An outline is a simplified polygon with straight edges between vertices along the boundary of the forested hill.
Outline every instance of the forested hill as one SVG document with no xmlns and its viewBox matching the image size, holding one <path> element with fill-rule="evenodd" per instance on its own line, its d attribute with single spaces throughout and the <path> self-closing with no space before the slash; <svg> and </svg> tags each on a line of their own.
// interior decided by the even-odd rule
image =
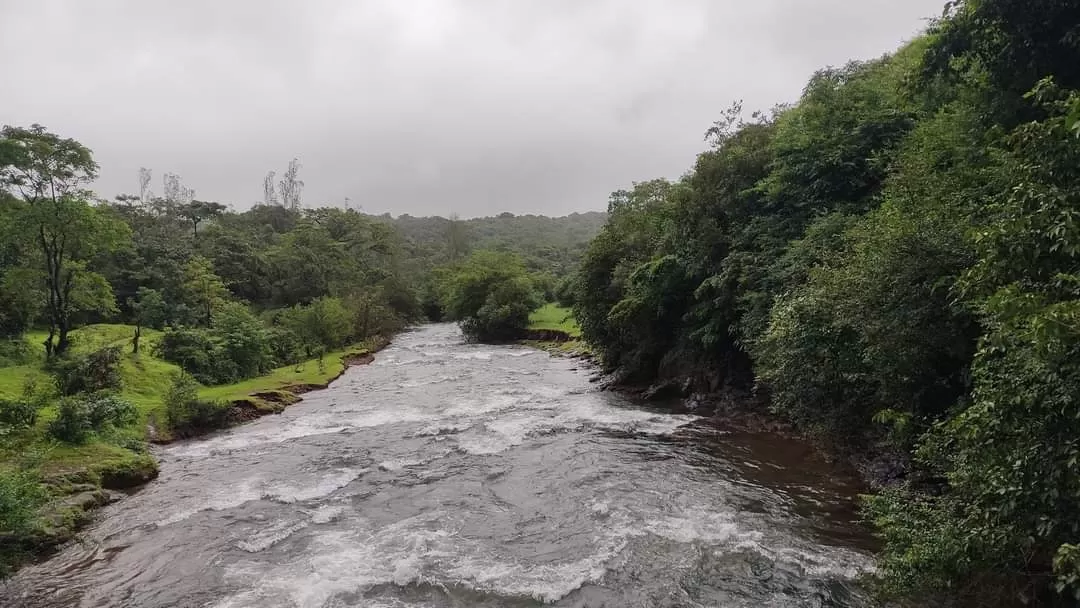
<svg viewBox="0 0 1080 608">
<path fill-rule="evenodd" d="M 464 219 L 437 217 L 417 217 L 406 214 L 394 218 L 388 215 L 377 217 L 396 226 L 421 257 L 439 256 L 447 252 L 453 257 L 460 257 L 472 250 L 487 250 L 506 251 L 519 254 L 531 270 L 562 276 L 576 266 L 588 243 L 600 230 L 606 221 L 607 214 L 603 212 L 588 212 L 559 217 L 549 217 L 541 215 L 517 215 L 505 213 L 490 217 Z"/>
<path fill-rule="evenodd" d="M 822 70 L 811 78 L 799 102 L 747 120 L 737 106 L 707 131 L 710 144 L 681 181 L 649 180 L 611 196 L 608 224 L 591 244 L 579 271 L 575 311 L 585 336 L 623 377 L 644 383 L 686 376 L 702 391 L 737 385 L 767 399 L 772 412 L 854 454 L 890 454 L 895 485 L 869 501 L 866 513 L 884 537 L 880 590 L 923 600 L 915 605 L 1076 605 L 1080 598 L 1080 213 L 1080 4 L 1074 0 L 958 0 L 921 36 L 889 56 Z"/>
</svg>

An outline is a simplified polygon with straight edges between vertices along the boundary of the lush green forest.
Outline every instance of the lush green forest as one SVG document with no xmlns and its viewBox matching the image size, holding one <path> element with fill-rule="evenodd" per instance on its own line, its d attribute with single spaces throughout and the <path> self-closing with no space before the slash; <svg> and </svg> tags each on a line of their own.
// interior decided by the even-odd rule
<svg viewBox="0 0 1080 608">
<path fill-rule="evenodd" d="M 261 205 L 242 212 L 197 199 L 175 174 L 164 175 L 164 197 L 149 195 L 150 171 L 140 172 L 139 192 L 103 202 L 86 189 L 98 170 L 88 147 L 39 127 L 4 127 L 0 144 L 0 439 L 10 446 L 0 467 L 0 540 L 41 527 L 35 513 L 57 487 L 42 484 L 42 459 L 72 461 L 124 449 L 138 454 L 147 422 L 177 430 L 212 423 L 221 415 L 223 387 L 268 374 L 280 374 L 423 320 L 458 319 L 470 340 L 515 340 L 545 300 L 572 305 L 583 337 L 621 382 L 640 385 L 686 378 L 696 393 L 740 392 L 842 454 L 890 464 L 893 471 L 863 509 L 884 540 L 876 586 L 884 596 L 924 603 L 970 605 L 1076 605 L 1080 592 L 1080 4 L 1061 0 L 957 0 L 920 36 L 888 56 L 819 70 L 795 103 L 748 115 L 737 103 L 705 132 L 707 147 L 680 180 L 650 179 L 611 194 L 607 211 L 560 218 L 509 215 L 475 219 L 372 216 L 336 208 L 303 209 L 295 170 L 278 184 L 288 205 Z M 577 327 L 553 306 L 541 315 L 548 327 Z M 131 387 L 141 377 L 154 378 L 164 388 Z"/>
<path fill-rule="evenodd" d="M 454 216 L 449 217 L 377 216 L 382 220 L 390 222 L 398 228 L 412 248 L 414 257 L 440 260 L 448 255 L 456 259 L 474 250 L 487 250 L 509 252 L 519 254 L 530 271 L 563 277 L 575 268 L 589 242 L 599 231 L 606 221 L 606 212 L 589 212 L 554 218 L 540 215 L 518 215 L 504 213 L 491 217 L 460 219 Z"/>
<path fill-rule="evenodd" d="M 241 421 L 248 415 L 231 407 L 238 401 L 269 411 L 296 398 L 287 388 L 323 384 L 343 370 L 343 358 L 368 352 L 405 326 L 429 320 L 459 320 L 471 339 L 507 340 L 519 337 L 533 311 L 553 295 L 558 278 L 568 274 L 604 221 L 602 212 L 559 218 L 505 215 L 471 220 L 376 216 L 333 207 L 304 208 L 298 162 L 276 183 L 268 176 L 267 199 L 287 201 L 234 212 L 222 203 L 198 200 L 177 174 L 163 175 L 163 197 L 151 194 L 152 170 L 139 170 L 138 192 L 104 200 L 88 189 L 99 169 L 86 145 L 34 125 L 4 127 L 0 135 L 0 540 L 0 569 L 45 545 L 64 541 L 82 511 L 62 508 L 65 494 L 86 484 L 122 485 L 155 472 L 145 441 L 181 437 Z"/>
<path fill-rule="evenodd" d="M 867 500 L 865 512 L 884 538 L 880 589 L 889 594 L 978 605 L 1069 604 L 1080 594 L 1080 360 L 1080 3 L 1060 1 L 964 0 L 950 4 L 928 31 L 889 56 L 823 69 L 811 77 L 798 103 L 755 114 L 749 121 L 737 106 L 707 130 L 708 147 L 679 181 L 647 180 L 611 195 L 608 224 L 588 248 L 578 279 L 575 310 L 585 336 L 625 381 L 645 383 L 681 376 L 692 377 L 698 390 L 751 388 L 779 415 L 851 454 L 891 456 L 905 471 L 888 489 Z"/>
</svg>

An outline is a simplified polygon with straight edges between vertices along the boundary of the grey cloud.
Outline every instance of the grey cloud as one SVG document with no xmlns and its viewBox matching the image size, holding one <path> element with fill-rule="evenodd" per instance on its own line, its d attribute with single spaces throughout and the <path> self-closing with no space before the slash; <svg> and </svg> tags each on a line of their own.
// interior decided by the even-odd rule
<svg viewBox="0 0 1080 608">
<path fill-rule="evenodd" d="M 942 0 L 593 0 L 460 0 L 158 1 L 0 0 L 0 56 L 3 62 L 4 93 L 0 94 L 0 123 L 38 123 L 90 145 L 102 167 L 96 188 L 103 197 L 134 190 L 138 166 L 179 173 L 199 197 L 245 207 L 260 199 L 262 178 L 268 169 L 283 170 L 294 155 L 302 160 L 306 204 L 341 204 L 345 197 L 373 212 L 476 215 L 504 211 L 558 214 L 604 207 L 608 193 L 635 180 L 679 176 L 703 147 L 702 132 L 737 98 L 750 110 L 796 99 L 808 76 L 817 68 L 880 55 L 916 35 L 928 17 L 940 14 Z"/>
</svg>

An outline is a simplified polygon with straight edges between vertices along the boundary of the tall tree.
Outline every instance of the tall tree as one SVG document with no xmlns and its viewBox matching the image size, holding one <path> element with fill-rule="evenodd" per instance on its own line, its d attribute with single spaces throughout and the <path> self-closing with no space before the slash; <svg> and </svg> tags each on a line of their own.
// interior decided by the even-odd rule
<svg viewBox="0 0 1080 608">
<path fill-rule="evenodd" d="M 281 204 L 291 210 L 295 211 L 301 209 L 301 199 L 304 182 L 298 178 L 299 170 L 301 166 L 297 158 L 293 158 L 290 162 L 286 171 L 279 183 L 279 189 L 281 197 Z"/>
<path fill-rule="evenodd" d="M 214 311 L 219 308 L 228 298 L 229 292 L 220 278 L 214 271 L 211 262 L 204 257 L 196 256 L 191 259 L 184 268 L 183 275 L 183 284 L 184 298 L 192 308 L 198 312 L 206 326 L 212 325 Z"/>
<path fill-rule="evenodd" d="M 279 203 L 275 189 L 275 171 L 269 171 L 266 175 L 263 182 L 264 195 L 263 200 L 264 205 L 269 206 L 277 206 Z"/>
<path fill-rule="evenodd" d="M 153 196 L 149 189 L 152 178 L 152 170 L 141 166 L 138 172 L 139 188 L 139 200 L 144 204 L 148 202 Z"/>
<path fill-rule="evenodd" d="M 469 240 L 467 228 L 456 213 L 451 213 L 446 231 L 447 249 L 448 257 L 451 262 L 457 261 L 467 255 L 469 248 Z"/>
<path fill-rule="evenodd" d="M 180 216 L 190 222 L 193 228 L 193 237 L 198 237 L 198 225 L 207 220 L 212 219 L 220 215 L 226 209 L 225 205 L 215 202 L 210 202 L 193 200 L 179 207 L 178 212 Z"/>
<path fill-rule="evenodd" d="M 5 126 L 0 134 L 0 185 L 22 198 L 6 235 L 8 239 L 32 248 L 41 259 L 46 295 L 46 310 L 50 329 L 45 345 L 49 357 L 63 354 L 70 346 L 69 334 L 75 313 L 87 311 L 106 311 L 116 308 L 111 289 L 101 275 L 88 269 L 86 262 L 100 252 L 113 249 L 129 238 L 128 227 L 105 210 L 92 206 L 87 200 L 90 194 L 80 188 L 96 176 L 97 166 L 89 149 L 73 139 L 63 139 L 36 124 L 28 128 Z"/>
</svg>

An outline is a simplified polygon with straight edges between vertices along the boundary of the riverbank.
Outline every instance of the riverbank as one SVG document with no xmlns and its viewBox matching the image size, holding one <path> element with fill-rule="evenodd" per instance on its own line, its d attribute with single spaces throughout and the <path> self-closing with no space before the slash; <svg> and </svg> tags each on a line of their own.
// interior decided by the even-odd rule
<svg viewBox="0 0 1080 608">
<path fill-rule="evenodd" d="M 616 370 L 607 374 L 599 373 L 592 378 L 602 389 L 624 394 L 634 399 L 661 405 L 676 414 L 693 414 L 710 418 L 718 428 L 739 433 L 767 433 L 802 441 L 814 446 L 822 457 L 831 461 L 844 463 L 855 471 L 868 487 L 878 489 L 892 485 L 905 476 L 910 465 L 908 457 L 883 444 L 860 452 L 799 429 L 770 410 L 768 396 L 756 390 L 749 370 L 724 377 L 716 367 L 697 363 L 670 366 L 667 374 L 648 383 L 636 383 L 629 381 Z M 550 302 L 530 315 L 530 323 L 522 343 L 559 356 L 584 360 L 594 364 L 599 363 L 595 353 L 583 339 L 572 310 Z"/>
<path fill-rule="evenodd" d="M 92 519 L 92 511 L 118 500 L 156 477 L 159 469 L 149 446 L 190 438 L 240 424 L 280 411 L 301 400 L 304 393 L 326 387 L 352 366 L 371 363 L 375 353 L 387 346 L 391 340 L 380 336 L 302 363 L 281 367 L 261 376 L 232 384 L 199 388 L 199 399 L 222 403 L 227 410 L 219 426 L 188 430 L 181 438 L 164 425 L 164 398 L 173 374 L 180 372 L 179 367 L 151 356 L 152 344 L 160 337 L 158 332 L 144 330 L 142 354 L 125 353 L 120 366 L 123 387 L 119 395 L 137 406 L 137 421 L 134 425 L 92 437 L 84 444 L 66 444 L 50 439 L 44 429 L 56 415 L 54 406 L 44 407 L 34 428 L 4 436 L 0 451 L 0 473 L 17 480 L 23 491 L 7 497 L 0 486 L 0 506 L 7 512 L 17 512 L 30 519 L 28 533 L 0 535 L 0 577 L 25 563 L 42 558 L 69 541 Z M 80 351 L 127 344 L 131 328 L 119 324 L 83 327 L 76 335 Z M 27 380 L 46 376 L 39 364 L 0 368 L 0 398 L 14 398 Z"/>
<path fill-rule="evenodd" d="M 853 598 L 854 574 L 871 565 L 864 547 L 873 540 L 852 523 L 850 500 L 857 487 L 797 442 L 714 432 L 695 417 L 673 416 L 615 394 L 591 390 L 589 367 L 519 346 L 467 344 L 453 324 L 437 324 L 401 335 L 381 357 L 386 364 L 351 373 L 299 406 L 230 432 L 169 448 L 161 479 L 108 509 L 108 516 L 45 565 L 22 570 L 0 593 L 29 608 L 120 605 L 160 608 L 181 605 L 352 605 L 356 602 L 397 606 L 658 605 L 672 598 L 702 605 L 870 605 Z"/>
<path fill-rule="evenodd" d="M 555 303 L 548 303 L 530 315 L 529 324 L 521 343 L 546 351 L 553 355 L 594 361 L 593 353 L 588 344 L 581 339 L 581 330 L 573 316 L 572 310 Z"/>
</svg>

